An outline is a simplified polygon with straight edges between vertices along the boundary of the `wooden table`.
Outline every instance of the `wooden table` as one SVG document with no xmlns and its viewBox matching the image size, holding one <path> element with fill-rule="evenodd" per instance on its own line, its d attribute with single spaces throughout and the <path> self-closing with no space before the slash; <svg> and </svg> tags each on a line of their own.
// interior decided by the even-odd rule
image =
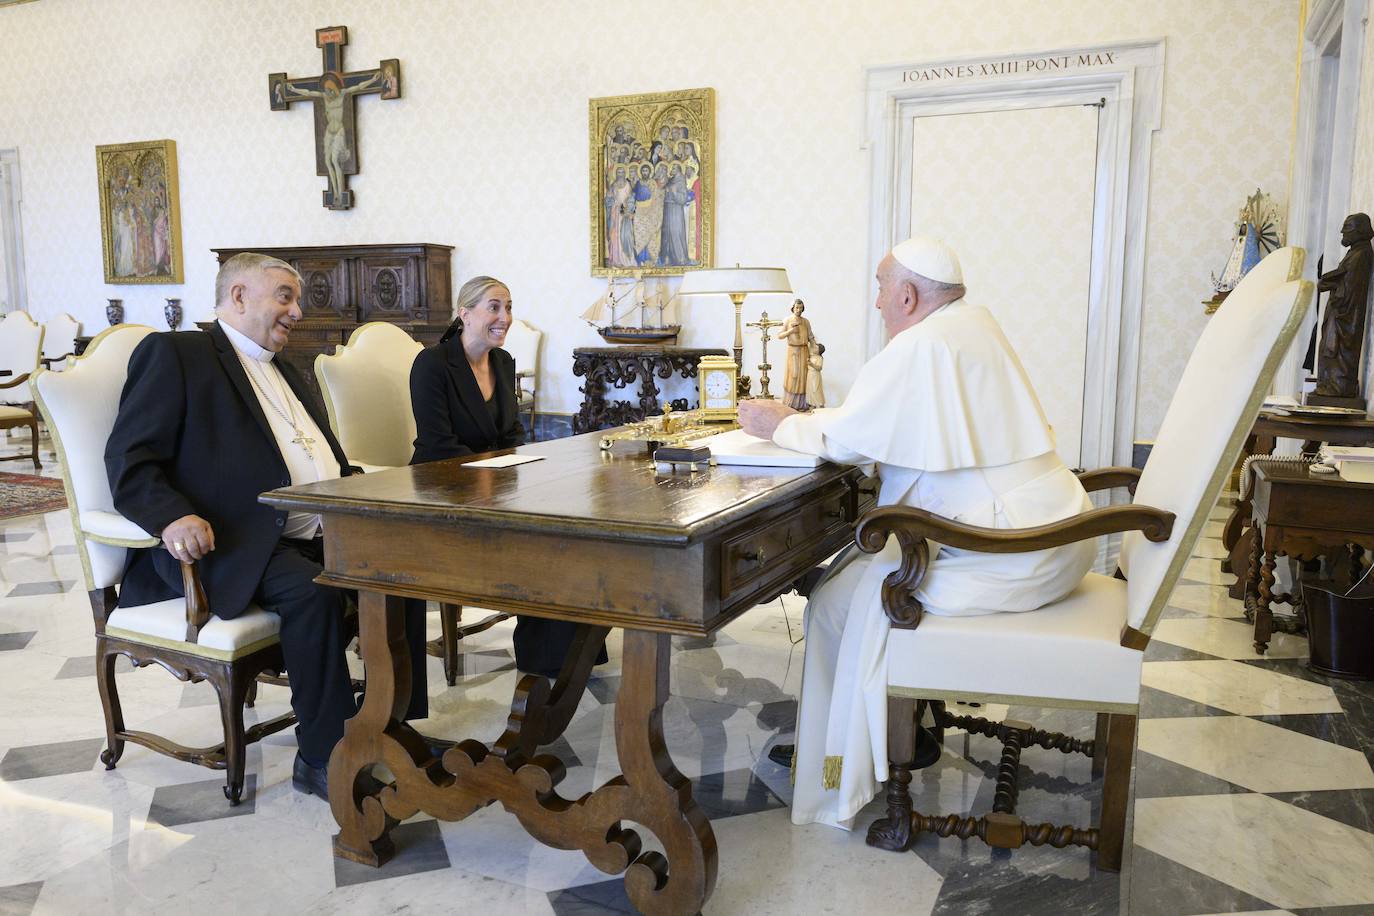
<svg viewBox="0 0 1374 916">
<path fill-rule="evenodd" d="M 1303 454 L 1314 455 L 1324 443 L 1346 446 L 1374 446 L 1374 419 L 1315 419 L 1261 412 L 1245 442 L 1243 456 L 1271 454 L 1279 437 L 1303 440 Z M 1250 497 L 1238 500 L 1222 531 L 1222 543 L 1229 555 L 1220 561 L 1222 572 L 1236 575 L 1236 580 L 1230 587 L 1231 598 L 1243 599 L 1249 558 L 1254 546 L 1248 526 L 1251 520 Z"/>
<path fill-rule="evenodd" d="M 271 506 L 323 515 L 325 556 L 321 583 L 359 590 L 360 638 L 368 678 L 365 700 L 329 761 L 330 804 L 341 829 L 333 841 L 336 856 L 376 866 L 394 854 L 389 829 L 418 811 L 457 821 L 498 800 L 534 838 L 557 848 L 580 850 L 605 873 L 625 873 L 627 895 L 640 910 L 653 913 L 698 913 L 714 888 L 719 854 L 708 819 L 692 798 L 689 780 L 675 769 L 663 738 L 662 713 L 669 694 L 671 635 L 710 635 L 851 541 L 854 522 L 873 497 L 860 491 L 858 471 L 827 464 L 816 469 L 714 468 L 699 474 L 658 475 L 642 449 L 602 453 L 595 434 L 523 446 L 516 451 L 548 458 L 507 469 L 466 469 L 462 458 L 274 491 L 261 498 Z M 504 732 L 494 743 L 465 739 L 435 760 L 420 735 L 400 719 L 409 702 L 410 666 L 403 629 L 403 596 L 420 597 L 580 623 L 572 650 L 556 682 L 529 675 L 518 682 Z M 557 795 L 565 764 L 538 749 L 558 739 L 572 719 L 595 659 L 612 626 L 624 629 L 622 677 L 615 712 L 615 738 L 622 774 L 575 800 Z M 357 777 L 383 763 L 397 778 L 376 796 L 367 796 Z M 628 820 L 654 832 L 665 853 L 646 852 Z"/>
<path fill-rule="evenodd" d="M 1312 475 L 1307 467 L 1294 464 L 1258 461 L 1253 468 L 1255 476 L 1252 504 L 1254 532 L 1246 579 L 1246 614 L 1254 621 L 1254 646 L 1257 653 L 1264 654 L 1275 626 L 1270 605 L 1275 600 L 1300 606 L 1300 600 L 1292 594 L 1273 594 L 1275 556 L 1285 555 L 1298 560 L 1310 560 L 1326 554 L 1329 564 L 1345 558 L 1332 555 L 1352 545 L 1357 549 L 1374 550 L 1374 484 L 1350 482 L 1339 477 Z M 1349 559 L 1358 563 L 1358 556 L 1352 553 Z"/>
</svg>

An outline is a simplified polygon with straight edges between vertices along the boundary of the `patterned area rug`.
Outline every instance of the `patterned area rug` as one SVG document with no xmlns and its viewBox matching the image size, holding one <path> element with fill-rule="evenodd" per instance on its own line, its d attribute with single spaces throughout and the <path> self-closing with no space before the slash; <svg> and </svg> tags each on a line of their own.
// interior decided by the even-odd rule
<svg viewBox="0 0 1374 916">
<path fill-rule="evenodd" d="M 62 480 L 38 476 L 10 473 L 0 473 L 0 519 L 5 519 L 59 510 L 67 506 Z"/>
</svg>

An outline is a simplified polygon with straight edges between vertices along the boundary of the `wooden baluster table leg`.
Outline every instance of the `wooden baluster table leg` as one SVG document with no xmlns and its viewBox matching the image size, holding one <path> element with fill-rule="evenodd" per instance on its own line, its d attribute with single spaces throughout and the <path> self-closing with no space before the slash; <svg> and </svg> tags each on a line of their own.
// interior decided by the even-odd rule
<svg viewBox="0 0 1374 916">
<path fill-rule="evenodd" d="M 1275 577 L 1275 553 L 1262 547 L 1262 559 L 1259 574 L 1258 590 L 1253 633 L 1255 651 L 1261 655 L 1265 654 L 1273 631 L 1273 619 L 1271 607 Z M 1258 531 L 1256 535 L 1257 543 L 1262 539 Z"/>
</svg>

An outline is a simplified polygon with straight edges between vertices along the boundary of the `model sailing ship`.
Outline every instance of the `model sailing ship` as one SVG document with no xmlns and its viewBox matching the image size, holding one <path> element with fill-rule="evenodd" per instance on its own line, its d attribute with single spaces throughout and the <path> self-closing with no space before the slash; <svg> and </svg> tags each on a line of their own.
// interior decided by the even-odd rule
<svg viewBox="0 0 1374 916">
<path fill-rule="evenodd" d="M 642 276 L 611 275 L 605 292 L 580 316 L 596 328 L 606 343 L 623 344 L 674 344 L 682 326 L 673 322 L 672 307 L 673 299 L 663 278 L 658 278 L 653 291 L 649 291 Z"/>
</svg>

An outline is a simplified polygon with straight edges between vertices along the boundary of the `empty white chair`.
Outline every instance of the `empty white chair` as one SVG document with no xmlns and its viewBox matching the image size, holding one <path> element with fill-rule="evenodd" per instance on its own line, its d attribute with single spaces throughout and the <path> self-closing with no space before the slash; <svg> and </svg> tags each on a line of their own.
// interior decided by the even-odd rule
<svg viewBox="0 0 1374 916">
<path fill-rule="evenodd" d="M 39 366 L 43 339 L 43 328 L 24 311 L 12 311 L 0 318 L 0 370 L 7 370 L 11 375 L 0 377 L 0 404 L 27 404 L 30 400 L 26 383 L 30 374 Z"/>
<path fill-rule="evenodd" d="M 75 354 L 76 337 L 80 335 L 83 325 L 69 314 L 62 313 L 45 322 L 41 362 L 44 367 L 50 369 L 61 368 L 69 357 Z"/>
<path fill-rule="evenodd" d="M 225 796 L 237 805 L 243 789 L 247 744 L 292 725 L 295 716 L 288 713 L 244 729 L 243 706 L 250 702 L 258 674 L 283 671 L 278 615 L 253 607 L 232 620 L 218 619 L 207 605 L 194 564 L 182 564 L 186 597 L 135 607 L 116 607 L 117 592 L 130 548 L 152 547 L 161 543 L 115 510 L 104 463 L 104 448 L 116 418 L 132 350 L 154 329 L 138 325 L 118 325 L 95 337 L 82 357 L 74 357 L 66 371 L 36 370 L 31 382 L 32 393 L 48 427 L 62 466 L 64 485 L 95 624 L 97 680 L 106 723 L 108 745 L 100 760 L 113 770 L 129 740 L 160 753 L 226 772 Z M 218 692 L 223 736 L 221 745 L 191 749 L 162 736 L 125 728 L 114 672 L 117 656 L 128 656 L 138 667 L 156 662 L 182 680 L 209 680 Z"/>
</svg>

